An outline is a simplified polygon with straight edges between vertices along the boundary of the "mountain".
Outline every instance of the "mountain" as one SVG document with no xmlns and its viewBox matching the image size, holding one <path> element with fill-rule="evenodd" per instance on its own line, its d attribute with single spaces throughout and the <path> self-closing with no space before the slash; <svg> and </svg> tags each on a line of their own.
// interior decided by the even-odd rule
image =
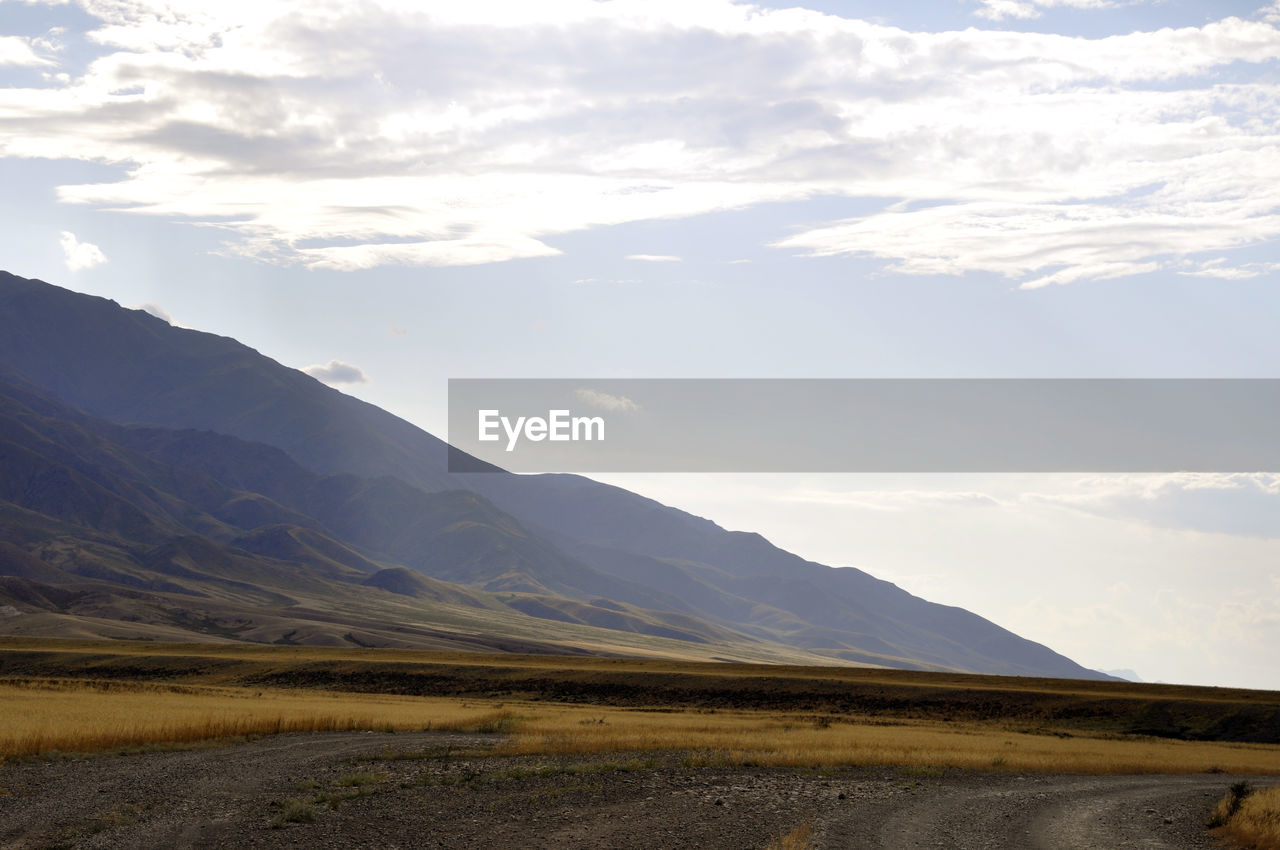
<svg viewBox="0 0 1280 850">
<path fill-rule="evenodd" d="M 430 577 L 385 559 L 385 551 L 430 552 L 420 569 L 442 560 L 449 569 L 478 564 L 501 576 L 590 573 L 589 569 L 531 539 L 516 522 L 465 490 L 427 494 L 393 479 L 364 479 L 349 475 L 322 476 L 302 468 L 278 449 L 219 434 L 112 424 L 72 410 L 11 375 L 0 379 L 0 602 L 20 613 L 0 621 L 6 633 L 168 638 L 208 637 L 272 642 L 510 649 L 565 652 L 587 643 L 619 651 L 673 651 L 672 641 L 696 642 L 724 656 L 800 660 L 801 654 L 669 612 L 620 605 L 609 615 L 621 624 L 559 614 L 552 618 L 584 628 L 549 630 L 540 612 L 566 603 L 550 591 L 495 594 Z M 600 576 L 609 589 L 627 589 L 624 581 Z M 724 645 L 751 645 L 745 656 Z"/>
<path fill-rule="evenodd" d="M 735 532 L 633 493 L 573 475 L 450 474 L 445 443 L 401 419 L 264 357 L 234 340 L 171 326 L 147 313 L 0 272 L 0 374 L 5 401 L 0 464 L 6 483 L 0 491 L 0 553 L 3 580 L 57 588 L 64 573 L 143 595 L 198 590 L 238 604 L 297 609 L 302 588 L 323 598 L 329 608 L 361 609 L 376 594 L 378 615 L 362 614 L 366 631 L 391 606 L 449 605 L 452 613 L 486 611 L 485 628 L 537 642 L 529 623 L 557 637 L 591 634 L 580 643 L 669 640 L 668 653 L 715 644 L 718 657 L 818 658 L 903 667 L 1027 675 L 1102 676 L 962 609 L 927 602 L 857 569 L 825 567 L 778 549 L 756 534 Z M 83 563 L 74 571 L 52 541 L 69 536 Z M 192 632 L 258 640 L 253 632 L 187 626 Z M 151 604 L 136 596 L 119 610 Z"/>
</svg>

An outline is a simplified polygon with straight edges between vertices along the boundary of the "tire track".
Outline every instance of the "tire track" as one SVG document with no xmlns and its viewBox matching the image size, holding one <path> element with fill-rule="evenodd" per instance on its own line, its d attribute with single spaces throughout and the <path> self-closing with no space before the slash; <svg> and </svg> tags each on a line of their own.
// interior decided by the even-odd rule
<svg viewBox="0 0 1280 850">
<path fill-rule="evenodd" d="M 893 797 L 872 811 L 855 809 L 837 815 L 825 824 L 822 847 L 856 850 L 905 850 L 917 848 L 1015 848 L 1033 850 L 1116 850 L 1121 847 L 1154 850 L 1199 850 L 1213 846 L 1203 825 L 1211 806 L 1234 778 L 1219 776 L 1009 776 L 970 774 L 941 780 Z"/>
</svg>

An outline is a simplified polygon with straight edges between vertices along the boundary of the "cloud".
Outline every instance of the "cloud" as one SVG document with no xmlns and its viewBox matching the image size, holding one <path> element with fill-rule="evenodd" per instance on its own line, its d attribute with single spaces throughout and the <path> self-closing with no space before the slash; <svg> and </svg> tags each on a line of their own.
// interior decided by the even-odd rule
<svg viewBox="0 0 1280 850">
<path fill-rule="evenodd" d="M 168 312 L 158 305 L 150 302 L 139 305 L 135 308 L 145 312 L 170 324 L 173 324 L 172 318 Z"/>
<path fill-rule="evenodd" d="M 1280 539 L 1280 473 L 1176 473 L 1160 475 L 1111 475 L 1080 479 L 1068 491 L 1027 493 L 1021 499 L 1028 503 L 1051 504 L 1117 520 L 1136 521 L 1150 526 L 1257 538 Z"/>
<path fill-rule="evenodd" d="M 624 258 L 632 261 L 655 262 L 663 263 L 666 262 L 681 262 L 683 258 L 673 255 L 639 254 L 630 254 Z"/>
<path fill-rule="evenodd" d="M 1114 0 L 979 0 L 980 8 L 974 12 L 979 17 L 997 21 L 1008 18 L 1023 19 L 1039 18 L 1042 8 L 1065 7 L 1080 9 L 1098 9 L 1113 8 L 1120 5 L 1128 5 Z"/>
<path fill-rule="evenodd" d="M 18 36 L 0 36 L 0 67 L 10 66 L 25 67 L 47 67 L 57 65 L 53 60 L 40 56 L 33 48 L 33 40 Z M 46 43 L 42 43 L 38 46 L 47 47 Z"/>
<path fill-rule="evenodd" d="M 74 233 L 67 231 L 62 231 L 60 235 L 60 242 L 64 255 L 64 260 L 67 268 L 72 272 L 86 270 L 108 262 L 107 258 L 97 245 L 89 243 L 83 243 L 78 240 Z"/>
<path fill-rule="evenodd" d="M 468 265 L 557 256 L 556 235 L 648 220 L 672 219 L 822 197 L 881 199 L 884 211 L 856 219 L 814 222 L 774 240 L 778 248 L 814 255 L 870 258 L 892 274 L 998 274 L 1028 288 L 1183 268 L 1184 261 L 1280 239 L 1280 90 L 1272 81 L 1280 52 L 1280 30 L 1265 21 L 1228 18 L 1198 26 L 1096 38 L 1003 31 L 917 32 L 801 9 L 766 9 L 726 0 L 425 4 L 396 0 L 370 8 L 327 2 L 195 4 L 157 0 L 84 0 L 100 55 L 68 82 L 0 89 L 0 155 L 104 162 L 122 168 L 118 181 L 59 187 L 59 200 L 212 226 L 226 234 L 226 252 L 267 262 L 346 271 L 379 267 Z M 983 7 L 1009 17 L 1061 5 L 1102 9 L 1102 0 L 989 0 Z"/>
<path fill-rule="evenodd" d="M 1185 263 L 1178 271 L 1179 275 L 1217 278 L 1227 280 L 1241 280 L 1254 278 L 1262 275 L 1280 271 L 1280 262 L 1260 262 L 1231 265 L 1224 256 L 1206 261 Z"/>
<path fill-rule="evenodd" d="M 828 506 L 856 508 L 877 511 L 904 511 L 911 510 L 962 507 L 997 507 L 1003 505 L 999 500 L 985 493 L 973 491 L 948 490 L 936 491 L 912 490 L 850 490 L 838 491 L 809 489 L 789 491 L 782 496 L 782 501 Z"/>
<path fill-rule="evenodd" d="M 1030 516 L 1028 511 L 1049 508 L 1145 527 L 1263 539 L 1280 539 L 1280 473 L 1183 473 L 1155 474 L 1105 474 L 1086 476 L 1064 474 L 1017 476 L 1001 475 L 963 476 L 961 486 L 905 487 L 894 489 L 807 487 L 788 490 L 780 496 L 782 502 L 812 505 L 816 508 L 846 508 L 886 513 L 932 512 L 935 517 L 951 509 L 1000 508 L 1011 515 Z M 1059 516 L 1052 522 L 1062 524 L 1068 521 Z"/>
<path fill-rule="evenodd" d="M 327 384 L 339 384 L 364 383 L 368 381 L 367 377 L 359 367 L 337 360 L 332 360 L 326 365 L 313 365 L 304 367 L 302 371 L 318 380 Z"/>
<path fill-rule="evenodd" d="M 1040 13 L 1034 3 L 1021 0 L 981 0 L 981 7 L 974 13 L 980 17 L 998 21 L 1008 18 L 1026 19 L 1038 17 Z"/>
<path fill-rule="evenodd" d="M 639 409 L 639 405 L 628 397 L 606 393 L 587 388 L 580 388 L 575 390 L 575 394 L 580 401 L 594 408 L 616 412 L 631 412 Z"/>
</svg>

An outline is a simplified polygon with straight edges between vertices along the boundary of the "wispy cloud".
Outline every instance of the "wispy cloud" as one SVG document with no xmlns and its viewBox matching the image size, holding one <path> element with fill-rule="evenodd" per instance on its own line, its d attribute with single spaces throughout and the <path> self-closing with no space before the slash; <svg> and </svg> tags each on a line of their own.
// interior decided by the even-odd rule
<svg viewBox="0 0 1280 850">
<path fill-rule="evenodd" d="M 85 9 L 101 23 L 90 36 L 107 52 L 66 84 L 0 89 L 0 156 L 80 159 L 126 167 L 118 182 L 61 186 L 61 200 L 215 225 L 229 236 L 226 250 L 269 262 L 347 271 L 389 265 L 464 265 L 557 255 L 549 236 L 638 221 L 676 218 L 819 197 L 882 198 L 882 213 L 819 223 L 775 240 L 776 247 L 807 254 L 872 258 L 896 274 L 995 273 L 1028 288 L 1142 273 L 1280 238 L 1280 92 L 1271 81 L 1280 55 L 1280 31 L 1265 20 L 1226 19 L 1198 26 L 1096 39 L 1004 31 L 916 32 L 799 9 L 769 10 L 725 0 L 430 4 L 269 3 L 199 4 L 86 0 Z M 1101 8 L 1102 0 L 992 0 L 983 7 L 1007 16 L 1063 5 Z"/>
<path fill-rule="evenodd" d="M 635 401 L 625 396 L 611 394 L 588 388 L 580 388 L 575 390 L 575 394 L 580 401 L 592 407 L 603 410 L 618 412 L 628 412 L 638 410 L 639 406 Z"/>
<path fill-rule="evenodd" d="M 369 380 L 360 367 L 334 359 L 323 365 L 313 365 L 304 367 L 302 371 L 322 382 L 328 384 L 339 384 L 364 383 Z"/>
<path fill-rule="evenodd" d="M 983 492 L 954 490 L 829 490 L 801 489 L 785 492 L 782 497 L 783 501 L 829 506 L 856 508 L 875 511 L 900 511 L 926 509 L 976 507 L 997 507 L 1002 503 L 996 498 Z"/>
<path fill-rule="evenodd" d="M 979 0 L 980 6 L 974 13 L 980 17 L 997 21 L 1009 18 L 1018 19 L 1031 19 L 1040 17 L 1043 8 L 1064 7 L 1082 9 L 1104 9 L 1129 4 L 1110 0 Z"/>
<path fill-rule="evenodd" d="M 170 324 L 173 324 L 172 316 L 160 306 L 154 303 L 148 302 L 140 305 L 136 308 L 145 312 Z"/>
<path fill-rule="evenodd" d="M 80 242 L 74 233 L 67 231 L 62 231 L 60 235 L 60 243 L 63 251 L 65 265 L 71 272 L 80 271 L 92 268 L 107 262 L 107 257 L 96 244 Z"/>
<path fill-rule="evenodd" d="M 1232 264 L 1223 256 L 1206 261 L 1185 263 L 1178 270 L 1179 275 L 1217 278 L 1227 280 L 1245 280 L 1280 271 L 1280 262 L 1261 262 Z"/>
<path fill-rule="evenodd" d="M 626 260 L 636 261 L 666 263 L 671 262 L 681 262 L 683 258 L 673 255 L 643 254 L 630 254 L 625 257 Z"/>
<path fill-rule="evenodd" d="M 1273 473 L 1174 473 L 1157 475 L 1111 475 L 1080 479 L 1068 490 L 1026 493 L 1022 498 L 1023 502 L 1054 505 L 1122 521 L 1137 521 L 1151 526 L 1249 537 L 1280 538 L 1280 475 Z"/>
</svg>

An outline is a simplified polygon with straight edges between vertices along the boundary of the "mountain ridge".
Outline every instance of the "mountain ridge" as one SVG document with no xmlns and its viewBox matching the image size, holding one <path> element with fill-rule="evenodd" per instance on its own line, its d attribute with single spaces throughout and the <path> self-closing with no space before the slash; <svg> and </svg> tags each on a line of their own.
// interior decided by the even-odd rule
<svg viewBox="0 0 1280 850">
<path fill-rule="evenodd" d="M 385 411 L 334 390 L 229 338 L 183 329 L 105 300 L 0 272 L 0 365 L 63 403 L 120 428 L 121 448 L 171 467 L 175 487 L 222 487 L 238 493 L 199 521 L 212 529 L 256 523 L 304 528 L 387 568 L 407 567 L 424 576 L 489 593 L 518 594 L 519 605 L 551 621 L 557 618 L 608 620 L 593 600 L 640 607 L 644 623 L 691 616 L 707 633 L 792 647 L 835 660 L 1014 675 L 1104 676 L 963 609 L 928 602 L 855 568 L 831 568 L 778 549 L 756 533 L 726 531 L 714 523 L 615 487 L 570 475 L 518 476 L 507 473 L 450 473 L 446 443 Z M 162 498 L 155 505 L 160 517 L 175 508 Z"/>
</svg>

